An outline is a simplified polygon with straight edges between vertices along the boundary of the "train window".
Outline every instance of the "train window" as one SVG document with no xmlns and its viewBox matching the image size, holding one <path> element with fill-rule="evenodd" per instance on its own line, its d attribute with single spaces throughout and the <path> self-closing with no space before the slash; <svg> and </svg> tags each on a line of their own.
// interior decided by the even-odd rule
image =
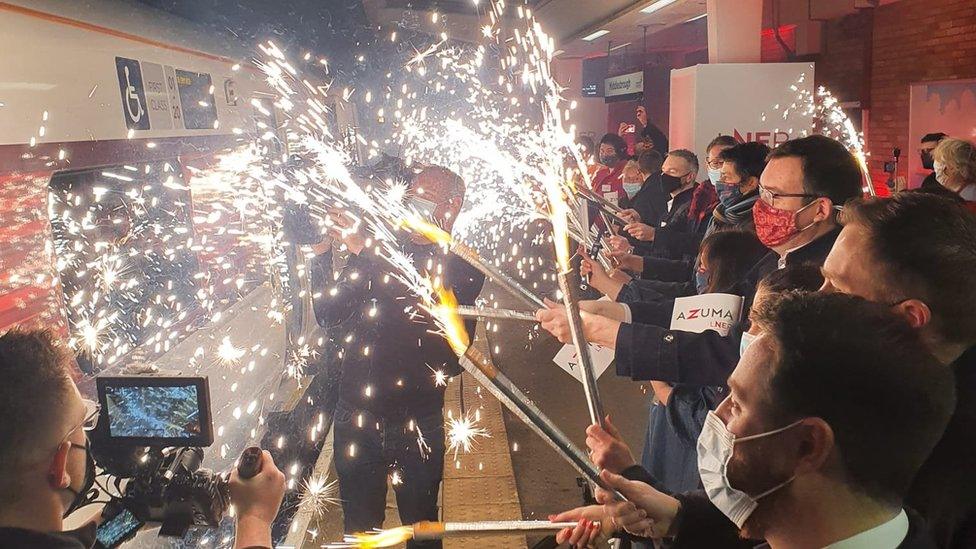
<svg viewBox="0 0 976 549">
<path fill-rule="evenodd" d="M 134 165 L 124 165 L 54 174 L 49 185 L 49 207 L 57 269 L 61 280 L 72 348 L 77 352 L 79 365 L 85 373 L 91 374 L 111 365 L 138 347 L 159 352 L 167 350 L 176 343 L 177 325 L 189 319 L 198 308 L 193 276 L 198 270 L 196 255 L 188 247 L 192 233 L 190 194 L 178 161 L 170 160 Z"/>
</svg>

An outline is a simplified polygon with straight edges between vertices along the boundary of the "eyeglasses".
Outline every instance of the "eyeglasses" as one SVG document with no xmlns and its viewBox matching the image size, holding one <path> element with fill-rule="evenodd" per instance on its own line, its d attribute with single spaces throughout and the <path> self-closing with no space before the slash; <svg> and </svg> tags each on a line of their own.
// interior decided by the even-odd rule
<svg viewBox="0 0 976 549">
<path fill-rule="evenodd" d="M 82 422 L 67 432 L 63 438 L 62 442 L 72 435 L 77 429 L 82 429 L 87 432 L 94 430 L 97 426 L 98 420 L 100 416 L 101 405 L 99 403 L 86 399 L 82 399 L 82 402 L 85 408 L 85 413 Z"/>
<path fill-rule="evenodd" d="M 717 170 L 722 168 L 724 164 L 724 161 L 720 159 L 716 159 L 716 160 L 707 161 L 707 166 L 712 169 Z"/>
<path fill-rule="evenodd" d="M 764 187 L 760 183 L 759 188 L 759 198 L 771 206 L 775 206 L 776 199 L 781 198 L 821 198 L 817 195 L 804 193 L 776 193 Z"/>
</svg>

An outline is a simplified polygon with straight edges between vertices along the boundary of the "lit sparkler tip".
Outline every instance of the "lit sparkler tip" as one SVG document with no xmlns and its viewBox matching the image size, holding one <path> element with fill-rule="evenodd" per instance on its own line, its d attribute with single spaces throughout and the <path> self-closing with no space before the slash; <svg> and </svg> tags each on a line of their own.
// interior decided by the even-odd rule
<svg viewBox="0 0 976 549">
<path fill-rule="evenodd" d="M 338 480 L 328 481 L 326 476 L 322 475 L 307 478 L 302 484 L 302 490 L 299 496 L 298 508 L 300 513 L 311 516 L 316 519 L 320 519 L 330 508 L 338 506 L 340 502 L 337 496 L 338 490 Z"/>
<path fill-rule="evenodd" d="M 469 453 L 474 447 L 475 443 L 478 438 L 490 438 L 490 433 L 484 428 L 479 426 L 477 418 L 473 415 L 469 413 L 461 417 L 448 419 L 447 424 L 448 452 L 453 451 L 455 461 L 459 452 Z"/>
</svg>

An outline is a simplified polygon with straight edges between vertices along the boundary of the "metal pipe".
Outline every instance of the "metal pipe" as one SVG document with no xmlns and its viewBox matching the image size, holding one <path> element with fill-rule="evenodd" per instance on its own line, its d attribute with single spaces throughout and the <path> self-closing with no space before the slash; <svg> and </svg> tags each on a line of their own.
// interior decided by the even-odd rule
<svg viewBox="0 0 976 549">
<path fill-rule="evenodd" d="M 498 319 L 505 320 L 514 320 L 536 322 L 534 313 L 505 309 L 484 308 L 465 306 L 458 306 L 457 311 L 460 316 L 470 318 Z"/>
<path fill-rule="evenodd" d="M 589 350 L 589 346 L 584 336 L 578 304 L 578 299 L 569 279 L 572 271 L 564 271 L 557 274 L 558 283 L 562 294 L 565 307 L 569 316 L 569 325 L 572 339 L 579 358 L 579 364 L 582 374 L 583 386 L 591 423 L 604 427 L 604 414 L 601 400 L 599 394 L 595 372 Z"/>
<path fill-rule="evenodd" d="M 512 278 L 495 267 L 487 263 L 470 247 L 462 243 L 452 242 L 450 246 L 450 250 L 483 273 L 487 277 L 493 280 L 528 305 L 537 309 L 545 309 L 545 303 Z"/>
<path fill-rule="evenodd" d="M 524 393 L 501 372 L 495 368 L 481 352 L 473 347 L 469 347 L 459 359 L 459 364 L 499 401 L 544 440 L 583 475 L 591 481 L 605 488 L 596 467 L 589 459 Z M 611 489 L 614 496 L 623 501 L 627 501 L 618 491 Z"/>
<path fill-rule="evenodd" d="M 553 522 L 536 520 L 534 521 L 486 521 L 464 522 L 419 522 L 412 525 L 414 540 L 435 540 L 457 536 L 494 535 L 555 532 L 567 528 L 574 528 L 578 522 Z"/>
</svg>

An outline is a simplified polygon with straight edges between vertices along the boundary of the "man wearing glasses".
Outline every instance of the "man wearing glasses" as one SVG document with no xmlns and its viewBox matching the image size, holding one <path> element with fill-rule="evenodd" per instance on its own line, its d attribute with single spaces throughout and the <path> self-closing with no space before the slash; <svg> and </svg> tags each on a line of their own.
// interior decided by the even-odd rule
<svg viewBox="0 0 976 549">
<path fill-rule="evenodd" d="M 759 279 L 770 272 L 789 265 L 808 263 L 822 265 L 840 231 L 836 218 L 839 209 L 847 201 L 862 195 L 861 172 L 856 160 L 841 143 L 824 136 L 816 135 L 786 142 L 772 151 L 760 179 L 759 198 L 752 207 L 757 236 L 771 250 L 750 272 L 744 283 L 747 289 L 743 310 L 748 311 Z M 648 324 L 630 324 L 595 315 L 583 315 L 584 332 L 590 342 L 614 349 L 618 375 L 630 377 L 638 381 L 652 380 L 710 386 L 722 386 L 739 359 L 740 330 L 723 337 L 715 331 L 693 333 L 669 329 L 674 300 L 666 299 L 648 303 L 645 311 Z M 537 317 L 545 329 L 564 342 L 570 341 L 565 311 L 557 307 L 537 312 Z"/>
<path fill-rule="evenodd" d="M 98 404 L 82 398 L 70 374 L 71 356 L 50 331 L 14 331 L 0 336 L 0 438 L 0 535 L 0 546 L 6 549 L 35 548 L 89 548 L 95 543 L 95 521 L 73 531 L 63 531 L 63 519 L 87 503 L 87 495 L 95 480 L 95 468 L 86 432 L 94 429 L 99 415 Z M 230 491 L 237 515 L 235 547 L 271 547 L 270 525 L 278 511 L 284 491 L 284 476 L 274 465 L 269 454 L 264 452 L 261 468 L 257 476 L 247 480 L 240 480 L 235 469 L 230 478 Z"/>
</svg>

